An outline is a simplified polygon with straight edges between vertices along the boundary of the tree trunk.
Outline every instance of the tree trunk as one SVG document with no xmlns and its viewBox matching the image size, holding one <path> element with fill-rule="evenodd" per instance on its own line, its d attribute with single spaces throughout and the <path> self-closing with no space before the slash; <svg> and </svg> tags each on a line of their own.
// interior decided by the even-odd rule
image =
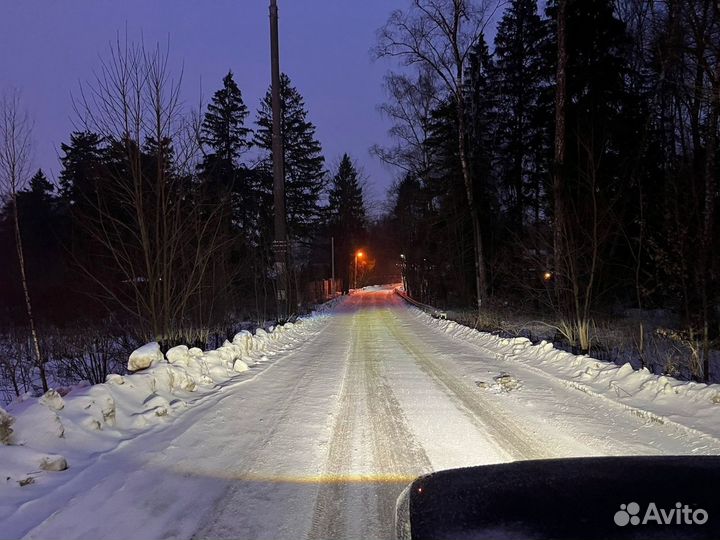
<svg viewBox="0 0 720 540">
<path fill-rule="evenodd" d="M 567 274 L 566 261 L 567 249 L 565 233 L 566 221 L 565 198 L 566 194 L 565 181 L 566 129 L 567 91 L 566 67 L 568 58 L 566 29 L 567 9 L 567 0 L 558 0 L 557 35 L 558 45 L 555 102 L 555 130 L 554 153 L 553 188 L 554 206 L 553 239 L 555 271 L 555 285 L 557 298 L 560 310 L 564 309 Z"/>
<path fill-rule="evenodd" d="M 49 389 L 45 369 L 45 364 L 41 356 L 39 344 L 28 286 L 25 268 L 24 251 L 20 231 L 16 192 L 13 191 L 12 196 L 14 227 L 17 254 L 19 263 L 26 310 L 30 326 L 32 340 L 36 361 L 39 371 L 43 392 L 47 392 Z"/>
<path fill-rule="evenodd" d="M 705 196 L 703 216 L 703 256 L 704 266 L 701 270 L 703 278 L 702 302 L 703 318 L 703 371 L 705 382 L 710 382 L 709 364 L 710 356 L 709 331 L 710 301 L 708 287 L 714 281 L 712 274 L 713 269 L 712 258 L 713 235 L 715 219 L 715 210 L 717 163 L 716 155 L 717 145 L 718 118 L 720 113 L 720 62 L 718 62 L 715 72 L 708 126 L 708 135 L 706 143 L 705 182 Z"/>
<path fill-rule="evenodd" d="M 487 278 L 485 269 L 483 245 L 479 213 L 475 203 L 473 178 L 467 157 L 467 140 L 464 98 L 460 90 L 456 94 L 456 99 L 458 122 L 458 148 L 465 188 L 469 205 L 473 231 L 476 292 L 477 309 L 480 310 L 487 291 Z M 462 90 L 462 84 L 459 80 L 457 87 Z"/>
</svg>

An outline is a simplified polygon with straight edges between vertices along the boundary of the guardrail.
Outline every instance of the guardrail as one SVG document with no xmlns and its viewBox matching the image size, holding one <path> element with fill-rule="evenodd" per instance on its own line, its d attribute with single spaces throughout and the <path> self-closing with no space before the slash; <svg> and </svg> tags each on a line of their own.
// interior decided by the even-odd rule
<svg viewBox="0 0 720 540">
<path fill-rule="evenodd" d="M 443 319 L 447 319 L 447 312 L 426 304 L 424 304 L 413 299 L 403 291 L 396 287 L 394 290 L 395 293 L 409 303 L 422 310 L 430 315 L 434 318 Z"/>
</svg>

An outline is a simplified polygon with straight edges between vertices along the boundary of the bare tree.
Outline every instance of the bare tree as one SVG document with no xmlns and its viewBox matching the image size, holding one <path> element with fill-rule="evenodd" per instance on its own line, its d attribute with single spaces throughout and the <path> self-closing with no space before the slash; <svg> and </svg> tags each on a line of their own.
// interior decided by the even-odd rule
<svg viewBox="0 0 720 540">
<path fill-rule="evenodd" d="M 26 185 L 30 177 L 31 125 L 27 112 L 23 110 L 19 93 L 12 90 L 9 94 L 3 96 L 0 106 L 0 186 L 9 200 L 12 210 L 15 243 L 19 265 L 21 281 L 35 358 L 35 362 L 39 370 L 43 391 L 48 391 L 48 385 L 45 369 L 45 361 L 41 354 L 36 326 L 28 284 L 17 200 L 17 195 Z"/>
<path fill-rule="evenodd" d="M 470 57 L 481 35 L 501 2 L 488 0 L 477 3 L 470 0 L 412 0 L 411 8 L 406 11 L 398 10 L 394 11 L 386 24 L 380 31 L 375 52 L 378 57 L 398 57 L 407 65 L 418 65 L 436 75 L 441 86 L 449 95 L 456 107 L 458 130 L 458 151 L 473 230 L 477 300 L 477 306 L 480 310 L 487 291 L 487 280 L 478 207 L 475 200 L 475 190 L 473 174 L 468 157 L 468 141 L 466 119 L 465 76 Z"/>
<path fill-rule="evenodd" d="M 405 173 L 422 178 L 431 165 L 426 142 L 429 136 L 433 111 L 441 104 L 436 73 L 424 69 L 415 80 L 403 74 L 392 73 L 385 78 L 386 91 L 391 100 L 380 107 L 380 112 L 394 123 L 388 133 L 399 141 L 395 146 L 387 148 L 376 145 L 370 150 L 386 163 L 399 168 Z"/>
<path fill-rule="evenodd" d="M 108 143 L 109 163 L 104 169 L 105 176 L 92 194 L 86 194 L 93 213 L 83 217 L 89 235 L 102 247 L 115 271 L 110 282 L 87 263 L 84 268 L 109 298 L 139 320 L 145 333 L 166 344 L 191 336 L 203 339 L 195 333 L 208 325 L 219 296 L 229 284 L 216 282 L 219 251 L 230 243 L 223 225 L 221 201 L 211 201 L 193 179 L 200 150 L 199 115 L 189 122 L 180 102 L 180 78 L 176 81 L 171 78 L 168 50 L 157 46 L 151 49 L 118 38 L 91 83 L 83 86 L 75 107 L 84 129 L 98 134 Z"/>
</svg>

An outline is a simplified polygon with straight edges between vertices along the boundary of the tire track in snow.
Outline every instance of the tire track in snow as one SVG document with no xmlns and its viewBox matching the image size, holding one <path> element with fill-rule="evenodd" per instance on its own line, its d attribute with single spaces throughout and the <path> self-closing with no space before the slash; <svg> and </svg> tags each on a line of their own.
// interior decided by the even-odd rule
<svg viewBox="0 0 720 540">
<path fill-rule="evenodd" d="M 236 478 L 247 479 L 236 485 L 231 485 L 217 498 L 212 511 L 205 516 L 190 540 L 196 540 L 204 538 L 232 538 L 237 536 L 238 530 L 243 528 L 232 516 L 242 515 L 242 510 L 245 500 L 244 491 L 247 483 L 266 482 L 267 474 L 256 474 L 260 471 L 268 469 L 268 459 L 273 458 L 266 451 L 272 444 L 277 433 L 288 420 L 293 410 L 302 400 L 306 387 L 314 381 L 321 366 L 315 362 L 308 365 L 308 369 L 304 370 L 301 376 L 294 381 L 290 391 L 283 394 L 283 398 L 274 404 L 274 411 L 266 410 L 265 416 L 274 420 L 267 423 L 262 434 L 243 450 L 243 458 L 247 460 L 235 473 Z M 322 339 L 333 325 L 328 323 L 310 339 L 282 359 L 288 361 L 294 354 L 301 353 Z"/>
<path fill-rule="evenodd" d="M 326 475 L 328 480 L 321 488 L 317 499 L 309 538 L 390 538 L 393 532 L 395 502 L 398 495 L 408 482 L 420 475 L 432 470 L 429 459 L 410 431 L 400 405 L 383 375 L 383 359 L 378 353 L 375 344 L 380 342 L 375 334 L 382 328 L 374 311 L 359 312 L 353 319 L 351 346 L 347 358 L 347 367 L 342 387 L 339 410 L 327 458 Z M 352 475 L 354 465 L 370 467 L 364 474 Z"/>
<path fill-rule="evenodd" d="M 516 355 L 500 353 L 488 346 L 471 339 L 458 336 L 451 336 L 453 341 L 486 354 L 500 359 L 507 364 L 508 369 L 513 369 L 517 371 L 524 371 L 541 378 L 547 382 L 547 387 L 561 387 L 575 393 L 581 393 L 593 400 L 600 402 L 606 410 L 615 410 L 622 415 L 628 414 L 638 418 L 643 421 L 643 427 L 650 426 L 667 433 L 670 429 L 681 435 L 690 435 L 696 438 L 702 445 L 685 453 L 717 454 L 720 449 L 720 439 L 712 434 L 687 425 L 670 417 L 657 415 L 645 408 L 636 406 L 616 400 L 609 396 L 596 391 L 590 386 L 580 382 L 559 377 L 533 364 L 523 357 L 524 351 Z M 404 306 L 413 314 L 414 321 L 427 325 L 424 313 L 413 307 Z M 596 446 L 590 446 L 587 455 L 624 455 L 623 451 L 597 452 Z M 646 448 L 642 451 L 657 454 L 668 453 L 659 448 L 650 449 Z M 436 326 L 427 326 L 435 332 L 439 332 L 444 337 L 448 337 L 446 333 L 440 331 Z"/>
<path fill-rule="evenodd" d="M 429 353 L 419 347 L 416 343 L 421 340 L 416 335 L 414 340 L 398 323 L 398 319 L 388 310 L 383 310 L 382 317 L 390 332 L 415 360 L 420 369 L 440 387 L 456 407 L 467 416 L 480 432 L 486 433 L 491 440 L 510 460 L 539 459 L 556 457 L 555 452 L 546 446 L 543 441 L 528 433 L 512 418 L 478 393 L 474 388 L 468 386 L 461 380 L 449 373 L 434 360 Z"/>
</svg>

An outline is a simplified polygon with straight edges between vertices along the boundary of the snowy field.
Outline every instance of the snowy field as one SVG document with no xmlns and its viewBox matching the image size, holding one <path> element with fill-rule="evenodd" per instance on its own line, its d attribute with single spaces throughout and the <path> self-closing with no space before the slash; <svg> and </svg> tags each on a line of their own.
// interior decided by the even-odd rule
<svg viewBox="0 0 720 540">
<path fill-rule="evenodd" d="M 150 345 L 130 359 L 134 367 L 150 366 L 130 376 L 111 376 L 105 384 L 12 404 L 8 411 L 15 419 L 9 445 L 0 445 L 0 538 L 92 538 L 377 538 L 391 535 L 395 500 L 405 485 L 420 474 L 446 468 L 550 457 L 655 454 L 720 454 L 720 386 L 683 382 L 560 352 L 545 343 L 534 346 L 524 339 L 504 339 L 431 317 L 408 305 L 388 288 L 375 287 L 353 294 L 292 325 L 253 335 L 244 332 L 214 352 L 177 348 L 164 356 Z"/>
</svg>

